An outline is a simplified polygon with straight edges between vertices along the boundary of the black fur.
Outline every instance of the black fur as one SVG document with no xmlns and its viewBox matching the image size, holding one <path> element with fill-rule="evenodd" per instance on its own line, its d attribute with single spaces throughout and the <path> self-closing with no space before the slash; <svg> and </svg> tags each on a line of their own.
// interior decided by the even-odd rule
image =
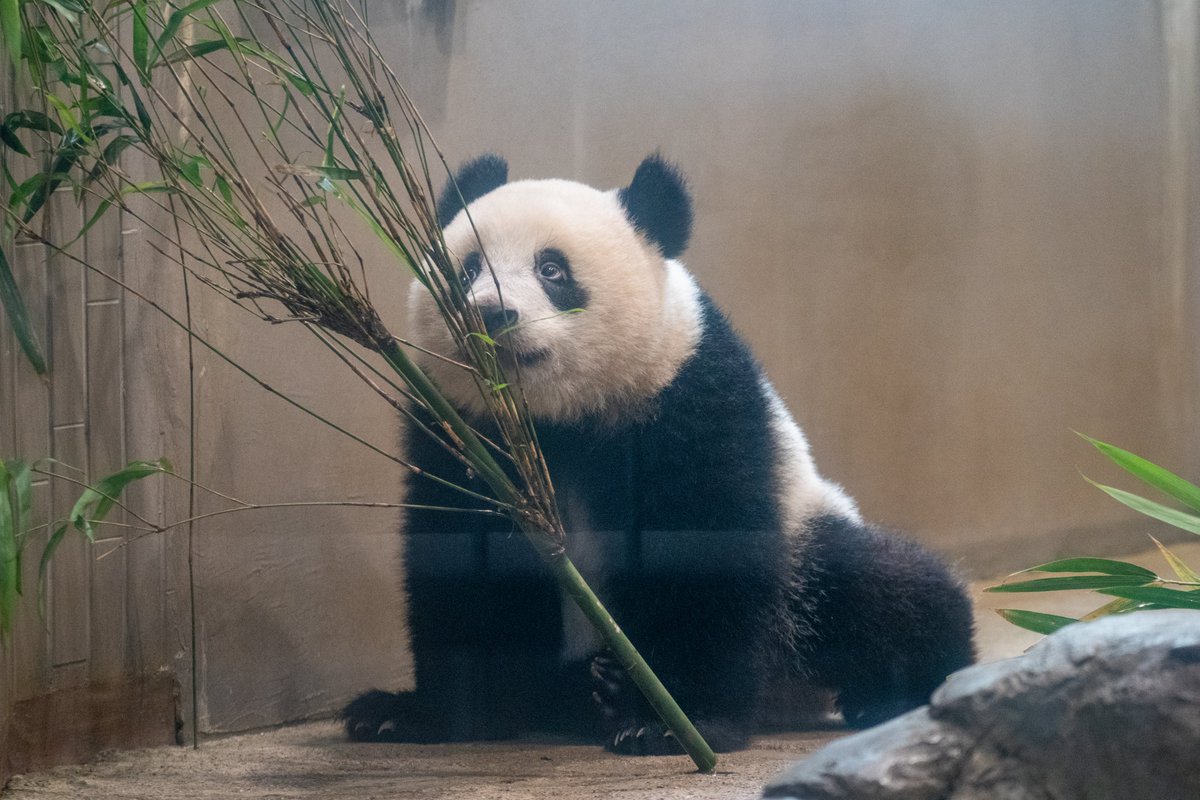
<svg viewBox="0 0 1200 800">
<path fill-rule="evenodd" d="M 455 174 L 453 181 L 448 182 L 437 201 L 436 207 L 439 226 L 445 228 L 464 207 L 485 194 L 505 184 L 508 178 L 508 165 L 504 159 L 494 154 L 485 154 L 461 166 Z"/>
<path fill-rule="evenodd" d="M 564 253 L 556 248 L 545 248 L 538 253 L 535 259 L 534 270 L 540 270 L 543 265 L 549 262 L 556 264 L 563 271 L 563 279 L 558 281 L 541 280 L 544 290 L 553 305 L 561 311 L 586 308 L 589 298 L 586 288 L 574 280 L 572 269 L 568 259 Z"/>
<path fill-rule="evenodd" d="M 656 154 L 648 157 L 640 164 L 629 186 L 618 191 L 618 196 L 632 225 L 656 245 L 665 258 L 677 258 L 686 248 L 690 237 L 693 217 L 691 201 L 684 178 L 674 166 Z"/>
<path fill-rule="evenodd" d="M 809 637 L 803 644 L 810 676 L 820 684 L 838 691 L 838 703 L 848 724 L 857 728 L 874 725 L 924 703 L 947 674 L 973 662 L 975 654 L 971 638 L 973 623 L 972 607 L 961 584 L 939 559 L 910 539 L 832 516 L 813 521 L 811 529 L 813 538 L 801 566 L 800 584 L 807 588 L 793 610 L 805 622 Z"/>
<path fill-rule="evenodd" d="M 791 695 L 770 696 L 779 687 L 809 683 L 834 689 L 848 724 L 869 725 L 923 703 L 946 674 L 972 662 L 971 609 L 961 586 L 936 557 L 905 539 L 833 515 L 808 521 L 805 531 L 783 531 L 779 500 L 791 487 L 776 485 L 776 443 L 760 368 L 721 312 L 701 295 L 702 333 L 696 350 L 666 389 L 618 422 L 585 419 L 568 425 L 539 419 L 538 429 L 566 523 L 568 552 L 664 683 L 717 751 L 744 747 L 764 707 L 793 706 Z M 563 665 L 563 601 L 552 579 L 522 537 L 497 517 L 429 510 L 418 506 L 482 508 L 482 504 L 427 477 L 435 474 L 485 495 L 488 489 L 448 452 L 437 425 L 409 428 L 408 456 L 427 473 L 409 477 L 405 568 L 417 689 L 409 694 L 369 691 L 344 709 L 346 729 L 353 739 L 426 742 L 506 738 L 532 730 L 601 736 L 607 748 L 621 753 L 652 754 L 680 751 L 620 667 L 602 650 Z M 691 209 L 684 182 L 671 165 L 652 155 L 619 195 L 632 224 L 671 258 L 683 251 L 690 233 Z M 464 167 L 458 179 L 467 202 L 505 182 L 504 161 L 488 155 Z M 562 296 L 555 305 L 580 308 L 588 299 Z M 561 253 L 539 253 L 566 269 L 568 285 L 570 267 Z M 488 327 L 500 329 L 512 319 L 495 311 Z M 474 420 L 486 437 L 497 438 L 490 422 Z M 438 214 L 462 208 L 443 197 Z"/>
<path fill-rule="evenodd" d="M 833 517 L 816 521 L 794 575 L 777 511 L 772 459 L 774 445 L 758 366 L 719 310 L 703 298 L 704 333 L 698 350 L 667 389 L 638 415 L 616 429 L 585 421 L 574 425 L 539 424 L 539 434 L 560 496 L 567 511 L 583 505 L 592 530 L 601 530 L 610 571 L 588 579 L 674 696 L 718 751 L 744 747 L 763 703 L 780 702 L 763 693 L 780 670 L 838 690 L 849 723 L 869 724 L 921 704 L 945 674 L 972 661 L 969 602 L 938 560 L 914 544 Z M 406 568 L 417 691 L 410 695 L 370 692 L 345 709 L 347 731 L 358 740 L 443 741 L 503 738 L 534 730 L 601 735 L 609 750 L 635 754 L 679 752 L 679 748 L 620 670 L 601 652 L 579 664 L 560 665 L 561 607 L 557 589 L 521 536 L 485 517 L 413 509 L 408 512 Z M 410 458 L 433 473 L 486 491 L 426 433 L 411 433 Z M 409 503 L 463 506 L 463 497 L 425 478 L 411 477 Z M 799 619 L 800 638 L 782 641 L 767 611 L 783 604 Z M 795 584 L 801 588 L 790 600 L 784 589 Z M 573 519 L 566 518 L 569 544 Z"/>
</svg>

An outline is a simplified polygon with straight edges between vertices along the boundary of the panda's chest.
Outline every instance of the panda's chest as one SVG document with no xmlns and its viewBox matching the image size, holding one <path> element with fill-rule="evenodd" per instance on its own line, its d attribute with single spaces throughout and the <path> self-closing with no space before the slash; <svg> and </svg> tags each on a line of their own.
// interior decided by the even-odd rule
<svg viewBox="0 0 1200 800">
<path fill-rule="evenodd" d="M 557 500 L 566 536 L 565 550 L 590 586 L 603 597 L 606 587 L 625 560 L 626 541 L 635 517 L 635 498 L 631 485 L 630 449 L 625 441 L 612 439 L 596 440 L 578 435 L 568 437 L 559 433 L 541 437 L 554 480 Z M 562 660 L 569 661 L 584 658 L 603 647 L 598 635 L 571 598 L 562 595 Z"/>
<path fill-rule="evenodd" d="M 592 433 L 586 428 L 559 428 L 547 426 L 539 429 L 539 436 L 554 483 L 560 511 L 567 530 L 577 528 L 598 531 L 627 531 L 634 526 L 639 501 L 645 492 L 652 489 L 638 480 L 639 438 L 633 429 L 618 432 Z"/>
<path fill-rule="evenodd" d="M 590 514 L 584 498 L 567 486 L 557 492 L 566 535 L 566 550 L 573 563 L 594 591 L 604 595 L 606 586 L 613 573 L 613 568 L 620 555 L 621 534 L 595 529 L 590 521 Z M 577 661 L 602 649 L 602 641 L 593 625 L 588 621 L 572 598 L 560 591 L 562 630 L 562 644 L 560 655 L 563 662 Z"/>
</svg>

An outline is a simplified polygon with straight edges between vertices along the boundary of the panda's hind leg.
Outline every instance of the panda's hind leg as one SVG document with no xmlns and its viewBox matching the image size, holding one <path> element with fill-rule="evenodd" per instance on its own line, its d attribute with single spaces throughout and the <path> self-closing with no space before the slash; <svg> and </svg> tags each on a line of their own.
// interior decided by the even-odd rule
<svg viewBox="0 0 1200 800">
<path fill-rule="evenodd" d="M 910 539 L 834 516 L 814 521 L 799 564 L 798 589 L 793 609 L 799 620 L 801 668 L 808 677 L 838 693 L 838 704 L 848 725 L 859 727 L 873 725 L 928 702 L 929 696 L 948 674 L 974 662 L 972 608 L 962 584 L 939 558 Z"/>
</svg>

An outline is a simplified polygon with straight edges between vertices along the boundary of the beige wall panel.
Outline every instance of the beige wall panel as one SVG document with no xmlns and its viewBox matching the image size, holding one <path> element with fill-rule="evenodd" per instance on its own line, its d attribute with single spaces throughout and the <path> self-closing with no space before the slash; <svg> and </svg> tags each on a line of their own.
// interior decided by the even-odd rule
<svg viewBox="0 0 1200 800">
<path fill-rule="evenodd" d="M 119 469 L 126 463 L 123 452 L 125 439 L 123 399 L 123 330 L 122 307 L 119 300 L 89 301 L 87 308 L 87 419 L 89 474 L 94 481 Z M 127 637 L 126 568 L 125 529 L 109 525 L 98 532 L 96 543 L 90 548 L 91 566 L 91 633 L 89 671 L 92 680 L 118 680 L 126 667 Z M 127 518 L 121 508 L 114 508 L 107 517 L 112 522 L 125 522 Z"/>
<path fill-rule="evenodd" d="M 204 731 L 228 731 L 337 710 L 357 692 L 376 686 L 401 687 L 409 681 L 400 596 L 397 515 L 393 510 L 310 508 L 246 512 L 207 520 L 196 527 L 197 598 L 201 648 L 200 720 Z M 197 394 L 198 480 L 212 488 L 250 502 L 397 500 L 400 472 L 396 466 L 275 398 L 207 353 L 199 359 Z M 208 293 L 196 296 L 206 330 L 223 350 L 272 386 L 389 452 L 396 441 L 394 413 L 300 326 L 267 326 Z M 201 495 L 200 513 L 228 507 L 228 501 Z"/>
<path fill-rule="evenodd" d="M 611 187 L 625 183 L 644 155 L 659 149 L 685 169 L 696 199 L 696 229 L 685 260 L 746 336 L 808 433 L 820 466 L 858 497 L 868 517 L 898 525 L 983 572 L 1061 549 L 1071 536 L 1082 550 L 1139 546 L 1131 515 L 1084 483 L 1077 472 L 1118 481 L 1071 429 L 1109 439 L 1187 473 L 1197 473 L 1194 367 L 1195 347 L 1195 163 L 1194 64 L 1172 72 L 1195 44 L 1160 9 L 1196 6 L 1135 0 L 1036 2 L 605 2 L 372 2 L 371 25 L 453 163 L 491 149 L 508 157 L 514 177 L 563 176 Z M 53 660 L 103 676 L 170 669 L 182 686 L 186 732 L 195 655 L 201 732 L 230 731 L 331 712 L 363 688 L 410 686 L 394 511 L 310 508 L 236 513 L 136 541 L 101 563 L 73 536 L 52 576 Z M 88 428 L 60 428 L 53 449 L 101 472 L 128 458 L 167 458 L 189 475 L 190 407 L 187 337 L 157 312 L 58 257 L 48 286 L 41 247 L 21 246 L 13 264 L 55 365 L 53 419 L 46 387 L 2 339 L 0 445 L 33 459 L 51 452 L 51 422 Z M 195 470 L 199 482 L 252 503 L 397 499 L 400 468 L 290 408 L 197 344 Z M 396 442 L 396 416 L 299 326 L 265 326 L 196 285 L 192 307 L 198 332 L 269 384 L 387 450 Z M 184 318 L 181 273 L 151 250 L 141 225 L 112 216 L 88 235 L 87 255 Z M 27 603 L 18 633 L 31 643 L 12 664 L 16 700 L 49 687 L 49 642 Z M 135 484 L 128 500 L 157 523 L 190 515 L 186 483 L 162 478 Z M 392 327 L 402 328 L 404 287 L 394 264 L 372 260 L 372 292 Z M 227 501 L 199 492 L 195 512 L 225 509 Z M 57 221 L 68 239 L 87 211 Z M 40 486 L 39 519 L 48 519 L 49 487 Z M 192 566 L 199 648 L 192 648 Z M 57 509 L 72 492 L 55 488 Z"/>
<path fill-rule="evenodd" d="M 975 566 L 1001 559 L 1016 540 L 1042 540 L 1082 529 L 1125 529 L 1135 518 L 1082 481 L 1077 470 L 1109 475 L 1072 429 L 1109 439 L 1185 470 L 1195 470 L 1191 384 L 1168 396 L 1159 389 L 1181 356 L 1178 338 L 1165 338 L 1155 322 L 1168 292 L 1161 225 L 1167 109 L 1159 4 L 1150 2 L 1058 3 L 527 3 L 453 3 L 453 20 L 379 9 L 376 26 L 416 24 L 425 32 L 396 52 L 401 67 L 440 59 L 448 68 L 415 70 L 414 96 L 456 162 L 488 149 L 508 156 L 514 177 L 561 175 L 611 187 L 627 181 L 641 156 L 660 148 L 689 174 L 696 200 L 696 233 L 685 260 L 747 338 L 811 439 L 819 466 L 855 494 L 868 517 L 902 527 Z"/>
<path fill-rule="evenodd" d="M 187 383 L 187 337 L 158 310 L 127 294 L 124 313 L 126 459 L 170 458 L 179 474 L 188 475 L 189 423 Z M 188 556 L 186 529 L 177 529 L 162 535 L 151 535 L 132 542 L 128 549 L 127 619 L 131 673 L 145 675 L 166 667 L 183 687 L 181 710 L 185 734 L 190 736 L 191 637 Z M 147 242 L 151 234 L 140 224 L 129 223 L 123 236 L 123 268 L 130 287 L 182 319 L 185 313 L 179 272 L 169 268 Z M 158 477 L 134 483 L 127 492 L 131 506 L 158 525 L 189 517 L 187 485 L 178 479 Z M 151 213 L 147 203 L 141 213 Z"/>
<path fill-rule="evenodd" d="M 119 301 L 90 302 L 86 307 L 87 340 L 87 405 L 86 418 L 89 446 L 88 474 L 94 479 L 107 475 L 126 464 L 124 453 L 125 435 L 123 376 L 123 310 Z M 113 518 L 120 522 L 120 512 L 117 508 Z M 113 535 L 110 529 L 105 535 Z"/>
</svg>

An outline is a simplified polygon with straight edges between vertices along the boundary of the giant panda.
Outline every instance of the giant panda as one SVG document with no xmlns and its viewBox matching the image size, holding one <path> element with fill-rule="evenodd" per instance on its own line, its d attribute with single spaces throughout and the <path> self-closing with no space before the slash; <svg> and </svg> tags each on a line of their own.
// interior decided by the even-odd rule
<svg viewBox="0 0 1200 800">
<path fill-rule="evenodd" d="M 702 734 L 718 752 L 742 748 L 770 712 L 789 707 L 806 686 L 832 691 L 848 725 L 869 726 L 924 703 L 946 675 L 973 662 L 971 607 L 960 582 L 939 559 L 912 541 L 864 523 L 851 497 L 816 471 L 806 439 L 745 344 L 678 259 L 688 243 L 693 215 L 687 184 L 675 167 L 655 154 L 641 162 L 628 186 L 607 192 L 567 180 L 508 180 L 506 161 L 489 154 L 464 165 L 436 203 L 445 242 L 512 378 L 518 379 L 549 466 L 567 533 L 567 552 Z M 535 731 L 601 737 L 608 750 L 632 755 L 681 751 L 569 599 L 564 598 L 523 537 L 495 518 L 434 509 L 464 506 L 463 496 L 422 475 L 407 480 L 405 571 L 416 687 L 412 692 L 369 691 L 342 712 L 351 739 L 427 742 L 506 738 Z M 487 414 L 475 382 L 455 361 L 458 352 L 427 291 L 417 283 L 410 298 L 411 336 L 424 368 L 461 412 L 488 434 Z M 405 442 L 410 460 L 427 472 L 487 493 L 431 432 L 411 425 Z"/>
</svg>

